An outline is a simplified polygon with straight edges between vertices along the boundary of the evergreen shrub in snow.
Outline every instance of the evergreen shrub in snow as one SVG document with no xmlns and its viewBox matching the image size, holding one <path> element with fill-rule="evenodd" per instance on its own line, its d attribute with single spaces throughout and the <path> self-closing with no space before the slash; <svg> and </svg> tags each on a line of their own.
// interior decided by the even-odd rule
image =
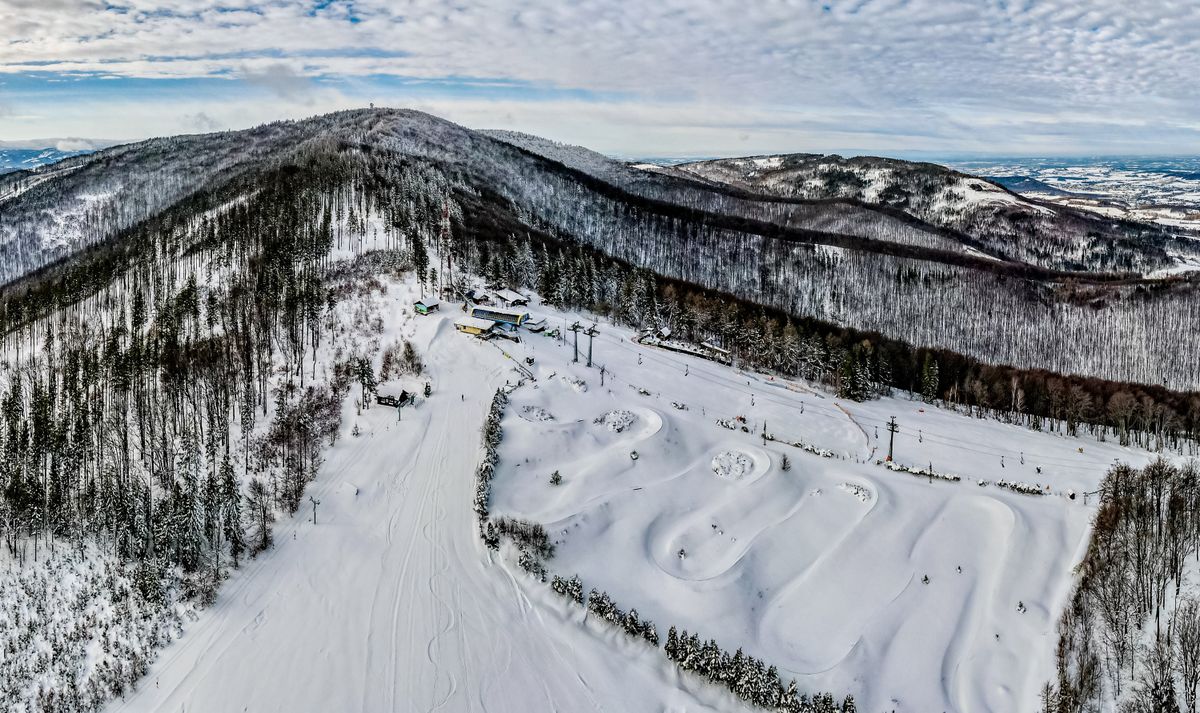
<svg viewBox="0 0 1200 713">
<path fill-rule="evenodd" d="M 820 693 L 810 698 L 805 694 L 799 694 L 794 680 L 785 686 L 774 666 L 767 666 L 760 660 L 745 654 L 740 648 L 732 655 L 720 647 L 713 638 L 702 643 L 698 634 L 690 634 L 685 630 L 679 632 L 671 626 L 664 649 L 668 657 L 682 669 L 706 677 L 710 682 L 723 685 L 743 700 L 769 710 L 785 711 L 789 713 L 854 713 L 856 709 L 852 696 L 847 696 L 839 705 L 829 693 Z"/>
<path fill-rule="evenodd" d="M 38 561 L 8 561 L 0 565 L 0 697 L 6 711 L 92 711 L 129 690 L 146 671 L 157 649 L 178 636 L 182 619 L 190 614 L 191 606 L 178 603 L 181 595 L 177 568 L 168 568 L 162 579 L 154 571 L 153 588 L 138 580 L 139 570 L 93 544 L 59 546 L 53 553 L 43 553 Z M 143 595 L 142 588 L 152 589 L 150 597 Z"/>
<path fill-rule="evenodd" d="M 1042 496 L 1046 494 L 1046 490 L 1042 486 L 1021 482 L 1016 482 L 1002 479 L 994 482 L 998 487 L 1005 488 L 1022 494 Z"/>
<path fill-rule="evenodd" d="M 924 468 L 909 466 L 905 466 L 892 461 L 883 462 L 883 465 L 890 470 L 898 472 L 903 472 L 915 475 L 921 477 L 935 478 L 953 482 L 957 482 L 961 480 L 960 476 L 953 474 L 936 472 L 930 467 Z"/>
<path fill-rule="evenodd" d="M 577 604 L 583 605 L 583 593 L 582 584 L 577 575 L 568 580 L 559 575 L 555 575 L 551 583 L 551 587 L 553 591 Z"/>
<path fill-rule="evenodd" d="M 490 511 L 490 490 L 496 462 L 498 458 L 497 449 L 502 437 L 501 421 L 508 398 L 504 392 L 498 389 L 493 399 L 488 416 L 483 428 L 482 439 L 484 450 L 484 456 L 476 472 L 476 493 L 474 508 L 479 519 L 481 536 L 485 536 L 485 527 Z"/>
</svg>

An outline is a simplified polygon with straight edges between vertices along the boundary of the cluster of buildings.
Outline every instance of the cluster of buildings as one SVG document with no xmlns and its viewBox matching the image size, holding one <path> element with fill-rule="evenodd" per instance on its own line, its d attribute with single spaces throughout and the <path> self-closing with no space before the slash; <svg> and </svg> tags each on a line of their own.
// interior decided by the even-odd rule
<svg viewBox="0 0 1200 713">
<path fill-rule="evenodd" d="M 464 309 L 466 315 L 455 320 L 455 327 L 460 332 L 487 339 L 496 336 L 509 336 L 522 327 L 530 331 L 539 332 L 545 329 L 546 323 L 543 317 L 533 315 L 527 310 L 529 298 L 512 290 L 504 289 L 488 291 L 473 289 L 466 291 Z M 432 298 L 419 300 L 413 307 L 420 314 L 427 314 L 440 308 L 438 300 Z"/>
</svg>

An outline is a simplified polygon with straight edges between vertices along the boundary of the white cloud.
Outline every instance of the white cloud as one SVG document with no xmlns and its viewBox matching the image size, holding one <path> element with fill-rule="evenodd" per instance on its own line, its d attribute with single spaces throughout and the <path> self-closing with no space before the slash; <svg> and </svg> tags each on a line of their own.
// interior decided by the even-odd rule
<svg viewBox="0 0 1200 713">
<path fill-rule="evenodd" d="M 96 142 L 88 139 L 74 138 L 64 138 L 56 141 L 54 145 L 58 151 L 69 152 L 75 151 L 94 150 L 97 148 Z"/>
<path fill-rule="evenodd" d="M 450 4 L 439 0 L 333 2 L 314 12 L 315 3 L 278 0 L 229 0 L 217 8 L 192 0 L 114 0 L 115 11 L 88 0 L 0 0 L 0 17 L 13 18 L 0 45 L 0 72 L 93 72 L 132 77 L 242 77 L 287 105 L 270 107 L 280 112 L 322 110 L 371 98 L 410 105 L 412 95 L 371 85 L 376 75 L 514 81 L 557 90 L 583 90 L 598 97 L 571 107 L 583 114 L 558 120 L 563 131 L 629 147 L 643 142 L 644 133 L 676 145 L 684 138 L 737 148 L 774 140 L 793 148 L 811 146 L 940 148 L 1039 147 L 1061 151 L 1110 146 L 1131 150 L 1148 145 L 1200 149 L 1194 118 L 1200 110 L 1193 74 L 1200 65 L 1200 3 L 1148 0 L 1132 5 L 1124 0 L 815 0 L 737 3 L 724 0 L 665 0 L 661 2 L 526 0 L 521 3 Z M 567 101 L 512 93 L 487 103 L 511 113 L 520 129 L 546 125 Z M 331 76 L 356 79 L 358 90 L 320 91 L 310 79 Z M 460 112 L 473 102 L 447 94 L 439 103 Z M 231 98 L 225 110 L 232 114 L 259 114 Z M 140 125 L 156 132 L 153 116 Z"/>
<path fill-rule="evenodd" d="M 181 125 L 184 130 L 194 130 L 203 133 L 209 133 L 218 131 L 224 128 L 223 123 L 212 117 L 205 111 L 199 111 L 195 113 L 182 116 Z"/>
<path fill-rule="evenodd" d="M 311 105 L 312 101 L 313 82 L 287 65 L 280 63 L 272 63 L 260 69 L 249 69 L 242 72 L 241 78 L 251 84 L 265 88 L 278 97 L 287 99 L 300 100 Z"/>
</svg>

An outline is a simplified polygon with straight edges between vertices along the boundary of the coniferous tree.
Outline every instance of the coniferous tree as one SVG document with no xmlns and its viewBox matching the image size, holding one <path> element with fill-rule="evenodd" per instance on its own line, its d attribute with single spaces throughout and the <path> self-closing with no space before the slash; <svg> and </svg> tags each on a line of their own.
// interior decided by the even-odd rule
<svg viewBox="0 0 1200 713">
<path fill-rule="evenodd" d="M 238 567 L 240 556 L 245 550 L 244 532 L 242 518 L 240 485 L 237 481 L 232 464 L 227 453 L 221 465 L 221 483 L 222 519 L 223 523 L 222 534 L 227 544 L 234 567 Z"/>
</svg>

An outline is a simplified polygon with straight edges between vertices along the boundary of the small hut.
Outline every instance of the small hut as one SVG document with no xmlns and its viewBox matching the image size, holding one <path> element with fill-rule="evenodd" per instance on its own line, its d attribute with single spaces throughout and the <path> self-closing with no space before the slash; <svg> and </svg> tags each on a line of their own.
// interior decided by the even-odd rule
<svg viewBox="0 0 1200 713">
<path fill-rule="evenodd" d="M 432 298 L 425 298 L 414 303 L 414 308 L 417 313 L 423 315 L 427 315 L 432 312 L 439 310 L 440 306 L 439 300 Z"/>
</svg>

